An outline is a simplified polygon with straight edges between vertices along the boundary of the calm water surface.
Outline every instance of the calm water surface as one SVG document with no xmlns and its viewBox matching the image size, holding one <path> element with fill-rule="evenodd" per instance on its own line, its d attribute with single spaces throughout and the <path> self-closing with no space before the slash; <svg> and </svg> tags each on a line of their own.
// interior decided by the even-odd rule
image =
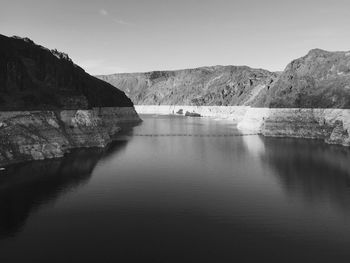
<svg viewBox="0 0 350 263">
<path fill-rule="evenodd" d="M 256 136 L 241 136 L 230 122 L 205 119 L 162 116 L 142 116 L 144 122 L 127 133 L 106 149 L 77 150 L 62 159 L 50 160 L 17 165 L 0 172 L 0 263 L 27 262 L 311 262 L 350 262 L 350 150 L 342 147 L 330 146 L 317 141 L 267 138 Z"/>
</svg>

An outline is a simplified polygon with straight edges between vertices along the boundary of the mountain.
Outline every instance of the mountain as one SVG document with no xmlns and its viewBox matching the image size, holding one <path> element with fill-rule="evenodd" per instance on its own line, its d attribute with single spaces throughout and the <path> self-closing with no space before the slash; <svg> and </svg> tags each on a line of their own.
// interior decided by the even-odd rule
<svg viewBox="0 0 350 263">
<path fill-rule="evenodd" d="M 0 110 L 49 109 L 85 109 L 95 107 L 132 107 L 133 105 L 129 98 L 123 92 L 104 82 L 88 74 L 81 68 L 73 63 L 67 54 L 45 48 L 36 44 L 31 40 L 27 38 L 13 37 L 7 37 L 0 34 Z"/>
<path fill-rule="evenodd" d="M 73 63 L 67 54 L 45 48 L 36 44 L 28 38 L 10 37 L 0 35 L 0 167 L 16 163 L 28 161 L 62 157 L 73 149 L 84 147 L 104 147 L 113 141 L 125 125 L 129 126 L 141 121 L 133 106 L 132 102 L 124 93 L 111 85 L 88 74 L 81 68 Z"/>
<path fill-rule="evenodd" d="M 273 85 L 279 74 L 260 69 L 254 69 L 244 66 L 215 66 L 213 67 L 206 67 L 173 71 L 159 71 L 144 73 L 134 73 L 116 74 L 97 77 L 126 92 L 135 104 L 148 104 L 155 105 L 159 104 L 192 105 L 254 105 L 259 101 L 262 94 Z"/>
<path fill-rule="evenodd" d="M 350 108 L 350 52 L 330 52 L 319 49 L 315 49 L 310 51 L 307 55 L 291 62 L 286 68 L 274 85 L 267 94 L 266 105 L 272 107 L 281 107 L 286 108 L 290 107 L 299 108 Z"/>
<path fill-rule="evenodd" d="M 223 66 L 207 67 L 174 71 L 159 71 L 144 73 L 130 73 L 107 75 L 97 77 L 126 92 L 135 104 L 144 105 L 204 105 L 208 106 L 217 105 L 244 105 L 258 107 L 285 108 L 350 108 L 350 52 L 330 52 L 318 49 L 313 49 L 305 56 L 291 62 L 283 72 L 271 72 L 261 69 L 254 69 L 244 66 Z"/>
</svg>

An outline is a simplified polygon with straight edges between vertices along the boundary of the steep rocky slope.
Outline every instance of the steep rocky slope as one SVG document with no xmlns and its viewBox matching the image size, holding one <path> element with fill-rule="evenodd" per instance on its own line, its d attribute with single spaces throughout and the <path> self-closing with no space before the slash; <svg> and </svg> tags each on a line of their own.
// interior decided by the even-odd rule
<svg viewBox="0 0 350 263">
<path fill-rule="evenodd" d="M 318 49 L 313 49 L 305 56 L 295 60 L 289 64 L 273 86 L 266 94 L 266 100 L 261 102 L 261 105 L 277 108 L 279 107 L 288 108 L 350 108 L 350 52 L 330 52 Z"/>
<path fill-rule="evenodd" d="M 93 107 L 131 107 L 133 106 L 129 98 L 125 96 L 124 92 L 114 88 L 113 86 L 87 74 L 83 69 L 73 63 L 67 54 L 45 48 L 35 44 L 31 39 L 15 37 L 10 38 L 0 34 L 0 110 L 57 109 L 85 109 Z"/>
<path fill-rule="evenodd" d="M 97 77 L 126 92 L 135 104 L 142 105 L 208 105 L 254 105 L 259 102 L 264 94 L 274 83 L 279 74 L 260 69 L 254 69 L 244 66 L 215 66 L 213 67 L 207 67 L 174 71 L 158 71 L 146 73 L 115 74 Z"/>
<path fill-rule="evenodd" d="M 140 119 L 133 108 L 125 107 L 113 108 L 95 108 L 91 110 L 71 110 L 49 111 L 13 111 L 0 112 L 0 165 L 5 165 L 25 161 L 61 157 L 72 149 L 86 147 L 104 147 L 112 141 L 126 122 L 137 123 Z"/>
<path fill-rule="evenodd" d="M 163 71 L 144 73 L 107 75 L 97 77 L 110 83 L 128 94 L 135 104 L 142 105 L 168 105 L 227 106 L 242 105 L 260 107 L 283 108 L 350 108 L 350 52 L 332 52 L 316 49 L 310 51 L 307 55 L 291 62 L 282 73 L 274 73 L 259 69 L 253 69 L 248 67 L 222 66 L 211 67 L 174 71 Z"/>
<path fill-rule="evenodd" d="M 16 37 L 10 38 L 0 35 L 0 166 L 25 161 L 61 157 L 73 148 L 88 147 L 105 147 L 121 129 L 121 125 L 126 122 L 140 122 L 139 118 L 130 99 L 121 91 L 109 84 L 91 76 L 78 66 L 74 64 L 68 55 L 36 45 L 33 41 Z"/>
</svg>

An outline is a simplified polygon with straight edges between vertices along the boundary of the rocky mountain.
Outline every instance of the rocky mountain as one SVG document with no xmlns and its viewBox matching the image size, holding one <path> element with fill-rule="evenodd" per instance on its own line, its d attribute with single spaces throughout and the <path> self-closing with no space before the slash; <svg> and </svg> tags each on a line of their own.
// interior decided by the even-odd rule
<svg viewBox="0 0 350 263">
<path fill-rule="evenodd" d="M 121 91 L 111 85 L 100 80 L 88 74 L 81 68 L 73 63 L 67 54 L 45 48 L 36 44 L 28 38 L 8 37 L 0 35 L 0 110 L 47 109 L 85 109 L 93 107 L 127 107 L 133 105 L 129 98 Z"/>
<path fill-rule="evenodd" d="M 99 78 L 126 92 L 135 104 L 154 105 L 162 104 L 179 105 L 254 105 L 260 101 L 265 92 L 273 85 L 279 74 L 260 69 L 254 69 L 244 66 L 215 66 L 173 71 L 158 71 L 145 73 L 117 74 L 102 76 L 96 76 Z"/>
<path fill-rule="evenodd" d="M 286 68 L 274 85 L 267 94 L 265 105 L 272 107 L 315 108 L 350 108 L 350 52 L 330 52 L 318 49 L 313 49 L 307 55 L 291 62 Z"/>
<path fill-rule="evenodd" d="M 254 69 L 242 66 L 219 66 L 173 71 L 159 71 L 146 73 L 116 74 L 97 77 L 126 92 L 135 104 L 144 105 L 203 105 L 207 106 L 218 105 L 232 106 L 237 105 L 243 105 L 259 107 L 284 108 L 350 108 L 350 52 L 332 52 L 316 49 L 310 51 L 307 55 L 291 62 L 282 73 L 275 73 L 260 69 Z"/>
<path fill-rule="evenodd" d="M 0 35 L 0 167 L 26 161 L 62 157 L 72 149 L 84 147 L 104 147 L 114 140 L 125 124 L 129 126 L 141 121 L 135 110 L 131 101 L 124 93 L 111 85 L 88 74 L 81 68 L 73 63 L 67 54 L 45 48 L 36 44 L 28 38 L 10 37 Z"/>
</svg>

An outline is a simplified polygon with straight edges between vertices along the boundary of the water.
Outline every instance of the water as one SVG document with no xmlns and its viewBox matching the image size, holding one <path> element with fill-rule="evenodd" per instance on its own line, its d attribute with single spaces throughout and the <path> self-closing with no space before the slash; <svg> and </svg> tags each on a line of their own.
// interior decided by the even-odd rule
<svg viewBox="0 0 350 263">
<path fill-rule="evenodd" d="M 0 263 L 23 262 L 350 262 L 350 150 L 342 147 L 326 145 L 319 141 L 269 138 L 257 136 L 242 136 L 230 122 L 198 118 L 143 116 L 144 122 L 127 133 L 107 149 L 76 150 L 64 158 L 16 165 L 0 172 Z"/>
</svg>

